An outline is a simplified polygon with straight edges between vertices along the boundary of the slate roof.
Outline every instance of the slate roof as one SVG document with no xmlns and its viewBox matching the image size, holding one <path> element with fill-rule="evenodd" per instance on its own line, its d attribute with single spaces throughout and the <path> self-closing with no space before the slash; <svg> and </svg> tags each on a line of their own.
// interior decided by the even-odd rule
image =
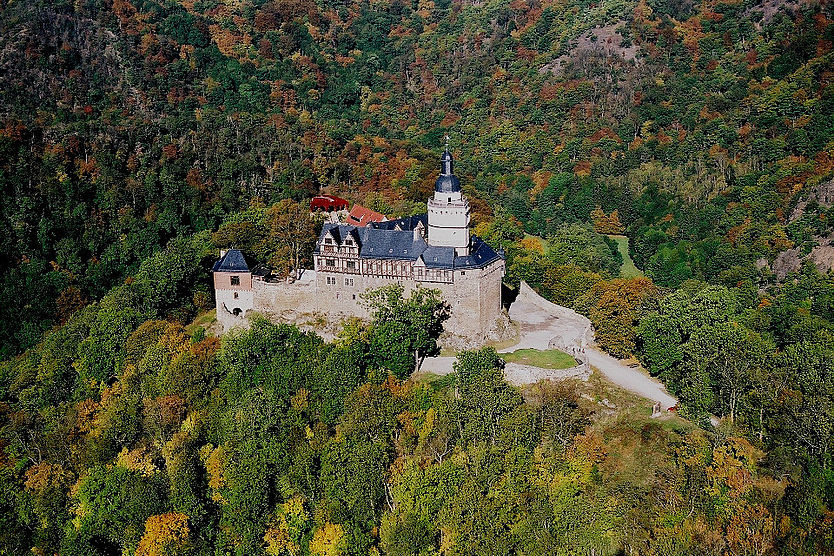
<svg viewBox="0 0 834 556">
<path fill-rule="evenodd" d="M 435 183 L 435 191 L 444 193 L 461 192 L 460 180 L 455 175 L 453 171 L 453 158 L 447 148 L 441 157 L 441 172 Z"/>
<path fill-rule="evenodd" d="M 481 268 L 498 259 L 504 259 L 503 251 L 495 251 L 492 247 L 477 236 L 473 235 L 470 241 L 470 254 L 465 256 L 460 256 L 455 258 L 455 268 Z"/>
<path fill-rule="evenodd" d="M 359 257 L 364 258 L 392 259 L 407 260 L 416 260 L 427 247 L 425 240 L 418 236 L 415 240 L 413 231 L 404 231 L 351 226 L 347 225 L 325 224 L 319 239 L 320 241 L 327 234 L 333 235 L 338 244 L 342 244 L 348 235 L 352 236 L 359 247 Z M 320 253 L 320 247 L 318 243 L 314 252 Z"/>
<path fill-rule="evenodd" d="M 388 230 L 369 228 L 365 228 L 360 249 L 360 257 L 365 258 L 395 259 L 404 260 L 415 260 L 424 252 L 427 247 L 425 240 L 419 236 L 415 239 L 413 231 Z"/>
<path fill-rule="evenodd" d="M 471 236 L 470 247 L 470 254 L 465 256 L 456 256 L 454 247 L 429 246 L 421 236 L 415 239 L 413 231 L 376 228 L 374 225 L 360 228 L 353 226 L 328 223 L 324 225 L 319 241 L 330 232 L 340 245 L 349 234 L 359 246 L 359 258 L 367 258 L 416 261 L 421 255 L 427 268 L 444 269 L 456 269 L 481 268 L 496 260 L 504 258 L 503 252 L 495 250 L 477 236 Z M 320 253 L 318 242 L 315 252 Z"/>
<path fill-rule="evenodd" d="M 400 230 L 408 231 L 412 231 L 421 223 L 426 230 L 428 226 L 427 213 L 417 215 L 381 222 L 370 223 L 370 227 L 378 229 L 395 230 L 398 226 Z"/>
<path fill-rule="evenodd" d="M 470 241 L 470 255 L 457 256 L 453 247 L 441 247 L 429 246 L 423 254 L 423 259 L 427 268 L 452 269 L 482 268 L 496 260 L 504 258 L 503 252 L 495 250 L 478 237 L 473 235 Z"/>
<path fill-rule="evenodd" d="M 442 174 L 437 177 L 435 184 L 435 192 L 448 193 L 460 192 L 461 188 L 459 178 L 453 174 L 446 175 Z"/>
<path fill-rule="evenodd" d="M 452 269 L 454 268 L 455 258 L 455 249 L 452 247 L 445 247 L 429 246 L 423 254 L 423 259 L 427 268 Z"/>
<path fill-rule="evenodd" d="M 343 225 L 341 224 L 325 223 L 319 238 L 320 241 L 328 231 L 334 236 L 337 244 L 341 245 L 348 236 L 350 236 L 361 245 L 361 240 L 359 232 L 362 229 L 351 225 Z"/>
<path fill-rule="evenodd" d="M 212 271 L 215 272 L 249 272 L 249 266 L 242 252 L 237 249 L 229 249 L 214 265 Z"/>
</svg>

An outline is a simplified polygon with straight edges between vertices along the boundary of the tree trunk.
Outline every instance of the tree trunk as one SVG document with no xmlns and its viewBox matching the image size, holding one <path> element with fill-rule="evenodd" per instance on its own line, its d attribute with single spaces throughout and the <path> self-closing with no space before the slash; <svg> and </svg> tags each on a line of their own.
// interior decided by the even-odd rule
<svg viewBox="0 0 834 556">
<path fill-rule="evenodd" d="M 758 436 L 760 444 L 763 440 L 763 410 L 764 406 L 763 402 L 760 406 L 759 419 L 759 431 Z"/>
</svg>

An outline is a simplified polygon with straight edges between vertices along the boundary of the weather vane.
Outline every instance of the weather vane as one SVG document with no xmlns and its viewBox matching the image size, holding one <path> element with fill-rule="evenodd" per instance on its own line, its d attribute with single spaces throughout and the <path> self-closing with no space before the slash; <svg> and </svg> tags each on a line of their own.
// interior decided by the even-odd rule
<svg viewBox="0 0 834 556">
<path fill-rule="evenodd" d="M 448 153 L 449 149 L 449 144 L 450 138 L 448 134 L 446 134 L 444 135 L 445 143 L 445 149 Z"/>
</svg>

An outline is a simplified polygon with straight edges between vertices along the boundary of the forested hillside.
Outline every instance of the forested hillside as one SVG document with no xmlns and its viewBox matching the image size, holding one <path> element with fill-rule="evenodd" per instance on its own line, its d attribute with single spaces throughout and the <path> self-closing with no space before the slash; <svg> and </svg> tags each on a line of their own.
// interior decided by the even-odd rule
<svg viewBox="0 0 834 556">
<path fill-rule="evenodd" d="M 39 1 L 0 3 L 0 408 L 0 552 L 12 554 L 226 554 L 504 554 L 822 554 L 834 547 L 834 244 L 834 14 L 827 2 L 756 0 L 355 1 L 351 0 L 117 0 Z M 333 343 L 294 328 L 260 322 L 250 331 L 219 339 L 191 321 L 212 306 L 209 271 L 217 248 L 235 245 L 282 274 L 294 267 L 283 222 L 299 222 L 308 197 L 327 190 L 394 216 L 424 211 L 446 133 L 472 210 L 475 232 L 507 250 L 509 286 L 525 280 L 545 297 L 590 316 L 600 345 L 617 356 L 635 356 L 680 399 L 683 418 L 659 423 L 641 417 L 645 407 L 625 397 L 616 413 L 599 409 L 606 385 L 538 385 L 521 393 L 501 380 L 501 361 L 489 350 L 460 355 L 455 383 L 409 381 L 411 350 L 423 335 L 403 310 L 390 322 L 348 323 Z M 646 276 L 621 275 L 617 234 L 627 235 L 631 257 Z M 292 231 L 306 258 L 314 232 L 312 224 Z"/>
<path fill-rule="evenodd" d="M 257 197 L 269 204 L 288 196 L 300 199 L 325 187 L 392 213 L 415 212 L 428 194 L 443 134 L 450 133 L 458 164 L 485 220 L 493 207 L 504 207 L 531 232 L 546 236 L 564 221 L 586 221 L 597 204 L 607 213 L 616 209 L 630 235 L 634 259 L 659 285 L 675 287 L 688 278 L 763 284 L 774 277 L 756 260 L 772 261 L 780 251 L 798 247 L 803 256 L 831 232 L 828 205 L 813 201 L 797 212 L 794 206 L 825 180 L 832 169 L 831 14 L 811 4 L 771 2 L 600 1 L 450 3 L 446 2 L 125 2 L 12 2 L 3 8 L 0 32 L 1 155 L 2 218 L 3 334 L 6 355 L 33 344 L 42 332 L 132 273 L 140 260 L 177 235 L 212 228 Z"/>
</svg>

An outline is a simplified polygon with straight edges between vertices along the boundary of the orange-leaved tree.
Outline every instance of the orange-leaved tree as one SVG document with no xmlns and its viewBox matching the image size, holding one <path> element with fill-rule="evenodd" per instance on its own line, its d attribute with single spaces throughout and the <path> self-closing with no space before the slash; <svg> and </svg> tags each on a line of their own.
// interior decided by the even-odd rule
<svg viewBox="0 0 834 556">
<path fill-rule="evenodd" d="M 623 357 L 632 355 L 636 346 L 636 328 L 640 318 L 655 306 L 660 297 L 660 292 L 650 278 L 640 277 L 632 279 L 618 279 L 597 282 L 591 289 L 589 315 L 596 330 L 596 339 L 600 346 L 617 356 Z"/>
<path fill-rule="evenodd" d="M 188 515 L 172 512 L 164 514 L 150 516 L 145 522 L 145 532 L 136 550 L 136 556 L 162 556 L 170 554 L 179 554 L 186 546 L 189 536 Z"/>
</svg>

